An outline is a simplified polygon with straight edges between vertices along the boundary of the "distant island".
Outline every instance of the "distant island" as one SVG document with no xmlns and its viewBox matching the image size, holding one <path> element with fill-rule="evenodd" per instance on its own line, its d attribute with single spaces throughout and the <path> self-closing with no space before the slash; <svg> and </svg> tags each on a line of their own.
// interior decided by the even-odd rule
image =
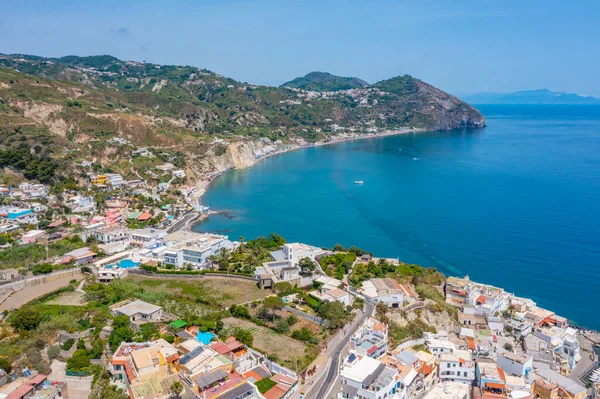
<svg viewBox="0 0 600 399">
<path fill-rule="evenodd" d="M 600 98 L 591 96 L 587 96 L 571 93 L 557 92 L 546 89 L 539 89 L 537 90 L 528 90 L 505 93 L 486 92 L 482 93 L 465 94 L 457 96 L 462 100 L 471 104 L 566 104 L 600 104 Z"/>
</svg>

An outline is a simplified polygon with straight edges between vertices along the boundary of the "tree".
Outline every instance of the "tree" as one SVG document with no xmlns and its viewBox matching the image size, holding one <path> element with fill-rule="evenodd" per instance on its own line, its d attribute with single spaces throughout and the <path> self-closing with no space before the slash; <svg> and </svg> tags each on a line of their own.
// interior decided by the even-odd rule
<svg viewBox="0 0 600 399">
<path fill-rule="evenodd" d="M 116 329 L 122 327 L 129 327 L 130 323 L 130 320 L 128 316 L 124 315 L 119 315 L 114 318 L 113 321 L 112 325 L 113 329 Z"/>
<path fill-rule="evenodd" d="M 299 321 L 298 317 L 292 314 L 286 319 L 286 320 L 288 324 L 289 325 L 291 326 L 295 324 Z"/>
<path fill-rule="evenodd" d="M 308 257 L 304 257 L 299 260 L 298 265 L 300 268 L 301 273 L 304 275 L 311 275 L 314 270 L 315 270 L 316 266 L 314 262 L 309 258 Z"/>
<path fill-rule="evenodd" d="M 254 338 L 252 334 L 249 330 L 241 329 L 242 328 L 238 329 L 237 329 L 234 335 L 234 338 L 240 342 L 248 346 L 252 346 Z"/>
<path fill-rule="evenodd" d="M 22 331 L 31 331 L 35 329 L 40 324 L 41 318 L 38 310 L 32 307 L 25 307 L 27 308 L 22 308 L 16 312 L 11 321 L 11 325 L 17 330 Z"/>
<path fill-rule="evenodd" d="M 264 307 L 267 309 L 271 310 L 272 314 L 273 322 L 275 318 L 275 311 L 281 309 L 284 305 L 283 301 L 280 297 L 276 296 L 270 296 L 266 298 L 265 298 L 263 302 Z"/>
<path fill-rule="evenodd" d="M 276 330 L 281 334 L 284 334 L 288 332 L 290 328 L 290 326 L 286 320 L 278 320 L 275 326 Z"/>
<path fill-rule="evenodd" d="M 513 346 L 512 344 L 507 342 L 507 343 L 504 344 L 503 348 L 508 351 L 512 351 L 513 350 Z"/>
<path fill-rule="evenodd" d="M 67 360 L 67 370 L 72 371 L 84 371 L 88 370 L 91 365 L 90 359 L 88 351 L 81 349 L 76 350 L 71 358 Z"/>
<path fill-rule="evenodd" d="M 171 385 L 169 389 L 170 393 L 176 397 L 179 398 L 180 395 L 183 391 L 183 386 L 180 381 L 174 381 Z"/>
<path fill-rule="evenodd" d="M 338 243 L 334 245 L 333 250 L 335 252 L 341 252 L 345 250 L 345 248 L 340 244 Z"/>
<path fill-rule="evenodd" d="M 346 322 L 347 317 L 347 313 L 342 303 L 337 301 L 332 301 L 328 302 L 325 302 L 320 305 L 317 314 L 328 322 L 328 327 L 331 329 L 337 329 L 342 327 Z"/>
<path fill-rule="evenodd" d="M 12 368 L 12 364 L 7 358 L 3 357 L 1 358 L 0 359 L 0 369 L 3 369 L 8 374 L 11 372 Z"/>
<path fill-rule="evenodd" d="M 32 272 L 34 275 L 45 274 L 51 273 L 53 270 L 52 264 L 44 263 L 43 264 L 39 264 L 32 267 Z"/>
<path fill-rule="evenodd" d="M 133 334 L 132 330 L 128 327 L 120 327 L 113 329 L 108 339 L 110 348 L 114 352 L 119 346 L 123 342 L 127 342 L 132 340 Z"/>
</svg>

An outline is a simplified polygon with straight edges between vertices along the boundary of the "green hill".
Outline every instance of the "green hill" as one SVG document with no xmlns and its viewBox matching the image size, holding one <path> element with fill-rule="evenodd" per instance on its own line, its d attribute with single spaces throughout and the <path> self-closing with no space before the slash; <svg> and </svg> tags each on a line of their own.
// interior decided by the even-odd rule
<svg viewBox="0 0 600 399">
<path fill-rule="evenodd" d="M 358 88 L 368 86 L 368 83 L 358 78 L 352 77 L 341 77 L 325 72 L 312 72 L 302 77 L 299 77 L 283 84 L 279 87 L 297 88 L 312 91 L 337 91 Z"/>
</svg>

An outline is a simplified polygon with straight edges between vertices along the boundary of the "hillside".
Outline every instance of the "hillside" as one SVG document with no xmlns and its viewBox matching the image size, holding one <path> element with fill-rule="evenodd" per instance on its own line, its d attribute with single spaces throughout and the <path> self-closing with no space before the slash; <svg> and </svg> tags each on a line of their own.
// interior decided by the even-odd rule
<svg viewBox="0 0 600 399">
<path fill-rule="evenodd" d="M 440 130 L 483 127 L 486 121 L 477 110 L 444 92 L 407 75 L 360 88 L 330 92 L 320 92 L 245 84 L 209 71 L 188 66 L 174 66 L 124 61 L 108 56 L 46 58 L 22 55 L 0 55 L 0 142 L 2 148 L 32 149 L 39 162 L 47 160 L 58 162 L 55 168 L 58 174 L 83 175 L 84 170 L 78 166 L 85 160 L 94 160 L 95 168 L 122 174 L 129 179 L 142 178 L 152 180 L 150 169 L 160 163 L 168 161 L 185 170 L 192 181 L 202 174 L 252 165 L 265 151 L 284 150 L 346 134 L 356 135 L 403 128 Z M 140 147 L 147 148 L 153 157 L 134 157 Z M 0 159 L 0 165 L 13 165 Z"/>
<path fill-rule="evenodd" d="M 589 96 L 583 96 L 571 93 L 557 92 L 546 89 L 540 89 L 538 90 L 531 90 L 519 91 L 508 93 L 483 93 L 467 94 L 460 96 L 462 100 L 474 104 L 559 104 L 563 105 L 572 104 L 600 104 L 600 98 Z"/>
<path fill-rule="evenodd" d="M 281 85 L 280 87 L 297 88 L 312 91 L 333 91 L 346 90 L 368 86 L 368 83 L 358 78 L 352 77 L 344 77 L 336 76 L 326 72 L 311 72 L 304 76 L 296 78 Z"/>
</svg>

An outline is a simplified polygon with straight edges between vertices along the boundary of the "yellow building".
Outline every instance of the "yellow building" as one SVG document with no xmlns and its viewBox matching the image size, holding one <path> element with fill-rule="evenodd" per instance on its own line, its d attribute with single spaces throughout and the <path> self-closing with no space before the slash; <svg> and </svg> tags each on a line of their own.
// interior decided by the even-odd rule
<svg viewBox="0 0 600 399">
<path fill-rule="evenodd" d="M 107 182 L 107 176 L 105 175 L 93 175 L 92 174 L 91 179 L 92 184 L 106 184 Z"/>
</svg>

